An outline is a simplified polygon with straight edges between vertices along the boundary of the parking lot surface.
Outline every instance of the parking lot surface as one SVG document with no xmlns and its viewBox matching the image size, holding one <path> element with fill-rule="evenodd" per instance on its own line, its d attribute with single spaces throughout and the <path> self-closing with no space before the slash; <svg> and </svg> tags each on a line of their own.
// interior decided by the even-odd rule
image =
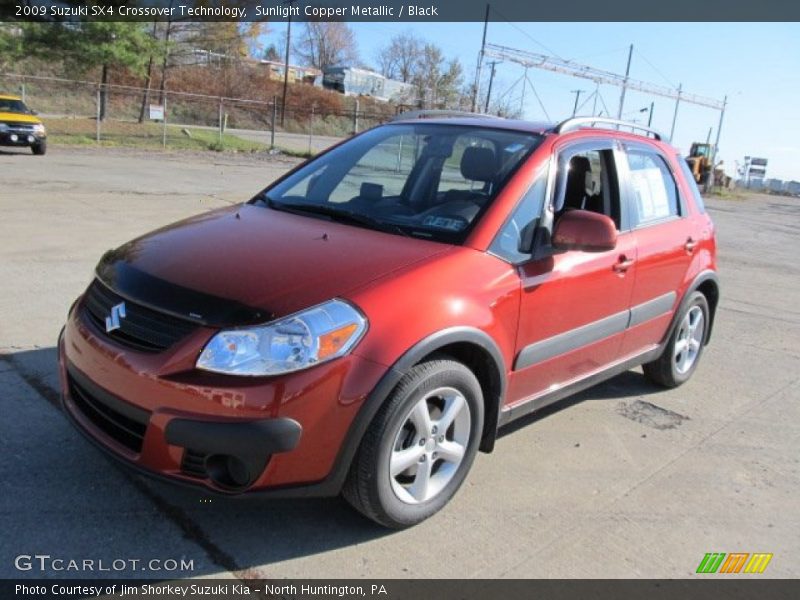
<svg viewBox="0 0 800 600">
<path fill-rule="evenodd" d="M 257 577 L 484 578 L 507 577 L 691 577 L 706 552 L 769 552 L 775 555 L 762 577 L 800 576 L 800 317 L 800 200 L 773 195 L 706 202 L 718 229 L 722 295 L 713 338 L 692 381 L 670 392 L 647 383 L 639 370 L 631 371 L 504 430 L 493 455 L 480 454 L 461 492 L 439 515 L 410 530 L 388 533 L 360 517 L 338 499 L 262 501 L 211 498 L 143 479 L 110 462 L 75 431 L 58 410 L 55 342 L 69 306 L 91 280 L 93 267 L 103 252 L 149 230 L 193 214 L 248 198 L 295 163 L 274 157 L 54 148 L 46 157 L 0 151 L 0 453 L 0 531 L 0 577 L 32 576 Z M 83 560 L 182 559 L 193 562 L 193 570 L 176 572 L 124 570 L 101 573 L 16 571 L 14 557 L 36 553 Z"/>
</svg>

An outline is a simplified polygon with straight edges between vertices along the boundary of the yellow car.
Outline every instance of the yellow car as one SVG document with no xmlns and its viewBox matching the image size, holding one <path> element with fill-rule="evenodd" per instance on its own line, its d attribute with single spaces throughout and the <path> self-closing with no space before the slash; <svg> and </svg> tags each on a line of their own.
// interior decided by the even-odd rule
<svg viewBox="0 0 800 600">
<path fill-rule="evenodd" d="M 19 96 L 0 94 L 0 146 L 25 146 L 30 147 L 34 155 L 44 155 L 46 151 L 46 130 L 41 120 L 25 104 Z"/>
</svg>

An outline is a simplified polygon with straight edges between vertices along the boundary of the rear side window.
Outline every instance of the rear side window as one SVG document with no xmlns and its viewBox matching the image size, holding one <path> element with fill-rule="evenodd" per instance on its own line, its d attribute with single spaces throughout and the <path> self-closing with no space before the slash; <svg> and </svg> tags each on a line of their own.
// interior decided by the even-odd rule
<svg viewBox="0 0 800 600">
<path fill-rule="evenodd" d="M 679 155 L 677 155 L 676 160 L 680 166 L 683 175 L 691 192 L 695 204 L 701 213 L 705 213 L 704 201 L 694 178 L 694 176 L 685 159 Z"/>
<path fill-rule="evenodd" d="M 631 208 L 632 226 L 643 226 L 680 215 L 677 186 L 672 174 L 663 158 L 657 154 L 637 149 L 632 149 L 627 152 L 633 196 L 633 204 Z"/>
</svg>

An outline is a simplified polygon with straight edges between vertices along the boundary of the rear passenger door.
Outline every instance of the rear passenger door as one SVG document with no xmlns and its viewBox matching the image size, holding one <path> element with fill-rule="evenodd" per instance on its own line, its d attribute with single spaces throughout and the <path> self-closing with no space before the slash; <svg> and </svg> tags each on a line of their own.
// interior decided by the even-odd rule
<svg viewBox="0 0 800 600">
<path fill-rule="evenodd" d="M 635 240 L 638 254 L 631 305 L 631 320 L 622 345 L 622 356 L 637 354 L 660 342 L 667 329 L 674 309 L 679 299 L 677 295 L 690 264 L 696 241 L 691 232 L 691 224 L 687 218 L 687 208 L 680 195 L 675 174 L 668 160 L 656 147 L 644 144 L 631 143 L 623 145 L 626 159 L 620 169 L 621 179 L 626 182 L 631 232 Z"/>
</svg>

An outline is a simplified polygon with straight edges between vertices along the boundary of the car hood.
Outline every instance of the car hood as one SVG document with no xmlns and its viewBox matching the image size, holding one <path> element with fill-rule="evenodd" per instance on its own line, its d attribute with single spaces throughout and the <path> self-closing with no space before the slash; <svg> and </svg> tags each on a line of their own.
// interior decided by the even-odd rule
<svg viewBox="0 0 800 600">
<path fill-rule="evenodd" d="M 149 307 L 212 326 L 230 326 L 270 320 L 348 293 L 394 271 L 447 251 L 450 247 L 444 244 L 396 235 L 250 205 L 243 205 L 205 213 L 152 232 L 105 254 L 97 267 L 98 278 L 121 296 Z"/>
<path fill-rule="evenodd" d="M 35 116 L 23 113 L 4 112 L 0 110 L 0 122 L 13 122 L 31 124 L 40 124 L 41 120 Z"/>
</svg>

